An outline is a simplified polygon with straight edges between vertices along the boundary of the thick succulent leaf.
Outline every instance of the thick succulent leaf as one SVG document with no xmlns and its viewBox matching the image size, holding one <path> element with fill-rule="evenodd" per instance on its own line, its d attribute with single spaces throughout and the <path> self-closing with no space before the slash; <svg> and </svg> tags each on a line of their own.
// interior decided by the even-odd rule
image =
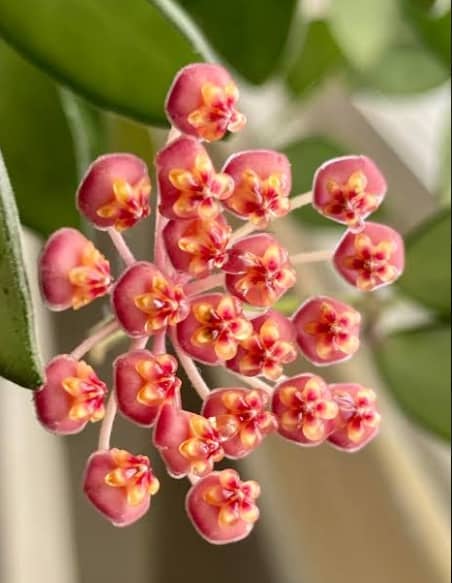
<svg viewBox="0 0 452 583">
<path fill-rule="evenodd" d="M 426 306 L 437 311 L 445 318 L 450 318 L 451 273 L 450 269 L 451 255 L 450 248 L 451 242 L 450 209 L 446 209 L 410 233 L 406 241 L 406 272 L 400 280 L 399 285 L 405 293 Z"/>
<path fill-rule="evenodd" d="M 303 29 L 300 22 L 301 45 L 288 71 L 287 83 L 292 92 L 300 96 L 320 86 L 323 81 L 333 74 L 339 71 L 344 63 L 344 58 L 340 49 L 330 30 L 330 26 L 328 22 L 321 20 L 310 21 Z"/>
<path fill-rule="evenodd" d="M 35 389 L 42 382 L 40 361 L 37 351 L 37 346 L 33 321 L 33 313 L 27 279 L 24 267 L 23 254 L 20 239 L 20 226 L 14 196 L 1 153 L 0 154 L 0 375 L 26 388 Z"/>
<path fill-rule="evenodd" d="M 192 42 L 202 43 L 200 39 L 184 20 L 180 20 L 178 29 L 152 2 L 145 0 L 42 0 L 22 0 L 18 2 L 0 0 L 0 34 L 28 58 L 64 84 L 98 105 L 148 123 L 166 125 L 164 113 L 164 100 L 170 84 L 177 70 L 187 63 L 202 60 L 200 53 L 193 48 Z M 161 1 L 155 4 L 168 4 Z"/>
<path fill-rule="evenodd" d="M 69 128 L 62 107 L 58 91 L 54 83 L 45 75 L 22 58 L 5 43 L 0 40 L 0 79 L 4 80 L 1 86 L 0 97 L 0 143 L 11 180 L 14 185 L 17 204 L 20 214 L 21 222 L 46 236 L 56 229 L 64 225 L 78 227 L 79 218 L 74 205 L 74 194 L 77 180 L 76 165 Z"/>
<path fill-rule="evenodd" d="M 450 439 L 450 355 L 451 343 L 449 326 L 439 326 L 399 332 L 383 339 L 376 353 L 381 370 L 393 394 L 404 411 L 427 429 L 446 439 Z"/>
<path fill-rule="evenodd" d="M 275 70 L 280 64 L 297 2 L 293 0 L 234 0 L 224 1 L 215 6 L 212 0 L 179 0 L 179 4 L 184 8 L 198 25 L 214 49 L 231 65 L 249 81 L 256 84 L 264 82 Z"/>
<path fill-rule="evenodd" d="M 328 14 L 332 33 L 344 53 L 352 64 L 359 69 L 363 70 L 376 63 L 397 36 L 399 31 L 400 18 L 398 10 L 398 3 L 393 0 L 334 0 L 331 4 Z"/>
</svg>

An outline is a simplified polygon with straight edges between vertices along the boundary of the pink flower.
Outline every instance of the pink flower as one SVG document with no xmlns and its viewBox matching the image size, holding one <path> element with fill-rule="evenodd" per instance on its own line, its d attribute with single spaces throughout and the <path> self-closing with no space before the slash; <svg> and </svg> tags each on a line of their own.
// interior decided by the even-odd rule
<svg viewBox="0 0 452 583">
<path fill-rule="evenodd" d="M 345 360 L 351 357 L 359 348 L 359 336 L 361 320 L 360 314 L 353 308 L 333 298 L 322 296 L 318 296 L 308 300 L 301 306 L 293 317 L 293 323 L 297 332 L 297 342 L 305 357 L 317 365 L 326 365 Z"/>
<path fill-rule="evenodd" d="M 77 360 L 68 355 L 58 355 L 47 364 L 45 372 L 45 382 L 35 394 L 34 399 L 37 416 L 42 425 L 50 431 L 61 435 L 77 433 L 84 429 L 88 421 L 95 422 L 101 420 L 104 415 L 104 404 L 107 391 L 106 385 L 99 379 L 94 371 L 86 362 Z"/>
<path fill-rule="evenodd" d="M 214 472 L 196 483 L 189 491 L 186 498 L 186 509 L 189 517 L 198 533 L 209 542 L 215 544 L 225 544 L 238 541 L 248 536 L 259 517 L 259 512 L 256 501 L 260 494 L 260 487 L 257 482 L 253 481 L 242 482 L 236 470 L 227 469 L 220 472 Z"/>
<path fill-rule="evenodd" d="M 169 91 L 166 102 L 166 110 L 169 118 L 173 125 L 182 132 L 209 141 L 214 141 L 222 138 L 227 131 L 236 132 L 243 128 L 247 119 L 235 107 L 239 97 L 239 93 L 237 87 L 226 70 L 218 64 L 192 64 L 183 68 L 176 77 Z"/>
<path fill-rule="evenodd" d="M 59 311 L 71 308 L 78 309 L 86 305 L 95 299 L 108 293 L 111 282 L 110 268 L 109 263 L 93 244 L 78 231 L 71 228 L 62 228 L 54 233 L 47 242 L 40 256 L 39 265 L 40 287 L 45 300 L 51 310 Z"/>
<path fill-rule="evenodd" d="M 113 449 L 94 452 L 88 460 L 83 481 L 85 494 L 99 512 L 114 525 L 120 527 L 127 526 L 135 522 L 143 516 L 149 509 L 152 495 L 156 494 L 159 488 L 159 481 L 153 474 L 148 457 L 141 455 L 134 455 L 125 450 Z"/>
<path fill-rule="evenodd" d="M 77 202 L 80 212 L 84 214 L 87 219 L 99 229 L 105 229 L 113 227 L 120 231 L 132 227 L 140 220 L 150 215 L 149 196 L 151 189 L 151 184 L 145 162 L 131 154 L 107 154 L 96 159 L 89 167 L 79 187 L 77 194 Z"/>
</svg>

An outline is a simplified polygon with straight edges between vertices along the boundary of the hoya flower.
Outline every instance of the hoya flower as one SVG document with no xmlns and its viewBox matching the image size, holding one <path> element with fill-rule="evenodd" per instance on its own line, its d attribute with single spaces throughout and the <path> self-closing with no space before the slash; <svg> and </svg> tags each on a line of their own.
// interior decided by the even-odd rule
<svg viewBox="0 0 452 583">
<path fill-rule="evenodd" d="M 333 400 L 332 393 L 321 377 L 306 373 L 296 377 L 290 378 L 277 386 L 273 395 L 272 409 L 278 420 L 278 432 L 285 438 L 305 446 L 314 446 L 323 442 L 335 428 L 335 420 L 339 411 L 337 403 Z"/>
<path fill-rule="evenodd" d="M 381 416 L 378 410 L 376 394 L 373 390 L 354 383 L 341 383 L 328 386 L 339 409 L 339 414 L 336 420 L 335 428 L 327 440 L 338 449 L 350 452 L 358 451 L 366 445 L 377 435 L 381 421 Z"/>
<path fill-rule="evenodd" d="M 160 212 L 168 218 L 177 219 L 199 218 L 205 220 L 210 220 L 216 217 L 222 210 L 222 202 L 230 196 L 234 186 L 232 178 L 226 174 L 216 172 L 205 148 L 195 139 L 188 136 L 182 136 L 172 142 L 157 154 L 156 163 L 159 187 L 161 197 Z"/>
<path fill-rule="evenodd" d="M 167 403 L 162 405 L 160 413 L 157 419 L 154 434 L 154 444 L 159 450 L 169 473 L 172 477 L 179 478 L 191 474 L 201 477 L 211 472 L 215 463 L 222 460 L 224 456 L 222 443 L 229 435 L 230 427 L 221 427 L 221 431 L 218 430 L 214 419 L 207 419 L 203 416 L 179 409 L 171 404 Z"/>
<path fill-rule="evenodd" d="M 145 162 L 132 154 L 122 153 L 102 155 L 92 163 L 83 178 L 77 193 L 77 202 L 80 212 L 93 224 L 99 229 L 105 229 L 113 227 L 119 231 L 132 227 L 142 219 L 146 218 L 150 213 L 149 197 L 151 190 L 151 184 Z"/>
<path fill-rule="evenodd" d="M 201 413 L 206 418 L 214 418 L 217 429 L 222 429 L 222 433 L 229 437 L 221 443 L 225 454 L 229 458 L 241 458 L 247 455 L 260 445 L 264 437 L 276 429 L 275 418 L 268 408 L 270 399 L 269 395 L 261 390 L 251 390 L 243 388 L 220 388 L 211 391 L 203 406 Z"/>
<path fill-rule="evenodd" d="M 120 527 L 127 526 L 135 522 L 147 512 L 150 506 L 152 495 L 156 494 L 159 489 L 159 481 L 153 474 L 149 458 L 143 455 L 134 455 L 123 449 L 114 449 L 108 450 L 100 450 L 93 453 L 88 460 L 85 470 L 83 486 L 85 494 L 98 511 L 114 525 Z"/>
<path fill-rule="evenodd" d="M 348 230 L 341 240 L 334 254 L 334 266 L 344 279 L 362 291 L 372 291 L 381 287 L 391 284 L 399 278 L 404 268 L 404 247 L 402 238 L 396 231 L 384 225 L 368 222 L 360 233 L 355 233 Z"/>
<path fill-rule="evenodd" d="M 224 166 L 223 171 L 231 176 L 235 185 L 233 194 L 225 200 L 225 205 L 239 217 L 249 220 L 260 228 L 265 228 L 272 219 L 281 217 L 287 214 L 290 209 L 289 195 L 291 188 L 291 170 L 289 161 L 283 154 L 270 150 L 251 150 L 232 155 Z"/>
<path fill-rule="evenodd" d="M 271 380 L 277 380 L 283 372 L 283 366 L 295 360 L 297 356 L 296 348 L 294 343 L 295 337 L 295 330 L 291 321 L 275 310 L 269 310 L 264 314 L 252 319 L 253 333 L 249 338 L 241 342 L 236 357 L 227 362 L 228 367 L 246 376 L 262 375 Z"/>
<path fill-rule="evenodd" d="M 195 297 L 191 302 L 189 316 L 177 326 L 177 334 L 179 342 L 185 352 L 197 360 L 209 364 L 214 364 L 234 358 L 237 353 L 240 342 L 247 339 L 252 333 L 252 325 L 243 314 L 242 304 L 234 297 L 217 293 L 213 293 Z"/>
<path fill-rule="evenodd" d="M 221 268 L 227 259 L 228 255 L 227 249 L 232 230 L 223 215 L 219 215 L 214 219 L 208 221 L 199 219 L 187 220 L 170 220 L 163 231 L 163 235 L 168 253 L 172 263 L 176 269 L 186 272 L 195 277 L 204 277 L 215 269 Z"/>
<path fill-rule="evenodd" d="M 236 132 L 243 128 L 246 122 L 246 117 L 235 108 L 239 97 L 238 88 L 226 70 L 221 65 L 200 63 L 186 66 L 177 75 L 169 91 L 166 102 L 167 115 L 174 126 L 182 132 L 209 141 L 219 140 L 228 132 Z"/>
<path fill-rule="evenodd" d="M 37 417 L 43 426 L 50 431 L 59 434 L 71 434 L 80 432 L 88 422 L 95 422 L 101 420 L 104 415 L 104 403 L 107 390 L 105 383 L 99 379 L 95 372 L 86 362 L 77 360 L 68 355 L 58 355 L 47 364 L 45 372 L 45 382 L 34 395 L 34 400 Z"/>
<path fill-rule="evenodd" d="M 319 168 L 315 175 L 313 185 L 313 205 L 320 213 L 333 220 L 347 225 L 354 230 L 359 230 L 363 227 L 365 219 L 381 205 L 387 189 L 386 180 L 381 172 L 372 160 L 365 156 L 345 156 L 328 161 Z"/>
<path fill-rule="evenodd" d="M 229 254 L 228 261 L 224 264 L 223 269 L 226 273 L 226 286 L 229 292 L 243 301 L 257 307 L 269 307 L 279 300 L 286 291 L 295 284 L 296 278 L 295 271 L 290 263 L 288 253 L 272 235 L 261 233 L 241 239 L 231 247 Z"/>
<path fill-rule="evenodd" d="M 326 365 L 345 360 L 352 356 L 359 349 L 359 337 L 361 317 L 357 310 L 333 298 L 322 296 L 317 296 L 306 301 L 293 316 L 293 323 L 297 332 L 297 342 L 305 357 L 317 365 Z"/>
<path fill-rule="evenodd" d="M 162 404 L 168 401 L 173 402 L 180 407 L 180 391 L 181 381 L 176 375 L 178 365 L 176 359 L 168 354 L 161 354 L 155 355 L 147 350 L 135 350 L 126 353 L 118 357 L 114 363 L 114 372 L 115 390 L 119 409 L 123 415 L 138 424 L 150 427 L 154 422 Z"/>
<path fill-rule="evenodd" d="M 209 542 L 215 544 L 225 544 L 238 541 L 248 536 L 259 517 L 259 510 L 256 504 L 256 500 L 260 494 L 260 486 L 256 481 L 241 482 L 239 474 L 234 470 L 228 469 L 220 472 L 213 472 L 195 484 L 189 491 L 186 498 L 186 509 L 189 517 L 198 533 Z"/>
<path fill-rule="evenodd" d="M 188 307 L 182 287 L 165 278 L 153 263 L 137 262 L 125 271 L 116 283 L 112 295 L 112 305 L 118 320 L 128 334 L 132 337 L 140 337 L 157 333 L 168 326 L 174 326 L 188 315 Z"/>
<path fill-rule="evenodd" d="M 109 290 L 111 282 L 110 268 L 109 263 L 93 244 L 78 231 L 71 228 L 62 228 L 54 233 L 47 242 L 41 254 L 39 262 L 39 275 L 42 294 L 47 304 L 52 310 L 59 311 L 71 308 L 78 309 L 86 305 L 98 297 L 105 295 Z"/>
</svg>

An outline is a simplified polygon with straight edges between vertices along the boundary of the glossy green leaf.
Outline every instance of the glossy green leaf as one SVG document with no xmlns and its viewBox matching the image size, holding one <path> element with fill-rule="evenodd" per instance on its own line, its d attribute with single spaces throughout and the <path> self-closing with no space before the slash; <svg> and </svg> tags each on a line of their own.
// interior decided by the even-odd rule
<svg viewBox="0 0 452 583">
<path fill-rule="evenodd" d="M 439 2 L 436 3 L 429 0 L 402 0 L 401 4 L 406 18 L 412 25 L 421 43 L 437 57 L 447 69 L 450 67 L 450 55 L 451 45 L 450 38 L 451 20 L 450 1 L 448 10 L 442 10 Z"/>
<path fill-rule="evenodd" d="M 14 196 L 1 153 L 0 154 L 0 375 L 24 387 L 34 389 L 42 382 L 41 367 L 38 355 L 33 320 L 33 315 L 20 238 L 20 225 Z"/>
<path fill-rule="evenodd" d="M 363 75 L 362 84 L 387 94 L 407 94 L 425 92 L 446 82 L 449 78 L 450 74 L 447 68 L 442 65 L 440 61 L 420 46 L 401 46 L 399 47 L 392 47 L 385 52 L 377 63 L 366 70 Z"/>
<path fill-rule="evenodd" d="M 178 69 L 187 63 L 202 60 L 201 54 L 193 48 L 192 41 L 206 50 L 201 40 L 183 18 L 178 20 L 179 26 L 184 30 L 184 34 L 152 2 L 145 0 L 41 0 L 22 0 L 16 3 L 9 0 L 0 0 L 0 34 L 28 58 L 63 83 L 101 107 L 119 112 L 147 123 L 166 125 L 163 107 L 166 94 L 173 78 Z M 161 0 L 157 3 L 163 6 L 168 3 Z"/>
<path fill-rule="evenodd" d="M 283 151 L 290 160 L 292 167 L 292 178 L 293 182 L 292 189 L 293 196 L 310 190 L 315 172 L 319 166 L 329 159 L 337 157 L 345 154 L 344 150 L 326 138 L 319 136 L 312 136 L 293 143 L 285 147 Z M 312 224 L 317 226 L 334 228 L 337 224 L 327 219 L 318 213 L 309 205 L 293 211 L 290 216 L 304 223 Z"/>
<path fill-rule="evenodd" d="M 78 226 L 79 218 L 73 203 L 76 184 L 76 167 L 69 128 L 63 112 L 57 88 L 49 78 L 24 60 L 0 39 L 0 77 L 3 81 L 0 93 L 0 144 L 11 179 L 15 187 L 16 198 L 22 223 L 45 235 L 62 225 Z"/>
<path fill-rule="evenodd" d="M 214 49 L 231 65 L 246 78 L 253 83 L 259 84 L 266 80 L 275 70 L 280 63 L 287 39 L 297 2 L 293 0 L 230 0 L 221 2 L 216 5 L 210 0 L 179 0 L 179 2 L 199 26 Z"/>
<path fill-rule="evenodd" d="M 290 89 L 297 95 L 302 95 L 311 90 L 318 88 L 325 79 L 330 75 L 336 73 L 344 62 L 344 58 L 338 45 L 331 33 L 329 24 L 321 20 L 316 20 L 307 24 L 304 30 L 299 32 L 303 35 L 300 48 L 289 70 L 287 80 Z"/>
<path fill-rule="evenodd" d="M 413 231 L 406 240 L 406 265 L 405 272 L 398 284 L 404 292 L 427 307 L 435 310 L 445 317 L 449 317 L 450 311 L 451 275 L 450 266 L 451 258 L 450 249 L 451 243 L 450 208 L 442 212 Z"/>
<path fill-rule="evenodd" d="M 398 8 L 398 3 L 393 0 L 334 0 L 331 4 L 328 14 L 332 32 L 337 42 L 348 59 L 358 69 L 362 70 L 376 63 L 397 36 L 400 22 Z"/>
<path fill-rule="evenodd" d="M 450 357 L 451 343 L 449 327 L 434 327 L 398 332 L 382 340 L 376 352 L 377 358 L 382 372 L 393 394 L 405 412 L 426 428 L 446 439 L 450 439 Z"/>
</svg>

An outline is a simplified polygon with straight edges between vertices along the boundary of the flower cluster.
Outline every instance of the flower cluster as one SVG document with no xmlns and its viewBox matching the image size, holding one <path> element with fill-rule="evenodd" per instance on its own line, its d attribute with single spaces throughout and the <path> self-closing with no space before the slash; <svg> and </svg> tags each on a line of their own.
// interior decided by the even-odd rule
<svg viewBox="0 0 452 583">
<path fill-rule="evenodd" d="M 359 349 L 361 317 L 355 308 L 327 295 L 308 298 L 290 318 L 276 310 L 275 304 L 296 282 L 296 263 L 312 259 L 313 252 L 291 256 L 275 236 L 262 229 L 308 201 L 322 214 L 347 227 L 335 251 L 313 255 L 331 261 L 338 274 L 357 289 L 368 292 L 396 281 L 403 269 L 404 254 L 402 238 L 390 227 L 365 221 L 382 202 L 387 187 L 384 178 L 374 163 L 364 156 L 349 156 L 324 163 L 314 176 L 312 193 L 291 197 L 291 165 L 283 154 L 270 150 L 250 150 L 236 153 L 217 171 L 204 144 L 244 127 L 246 119 L 237 109 L 238 89 L 226 70 L 214 64 L 193 64 L 180 71 L 168 93 L 167 114 L 173 126 L 166 145 L 155 158 L 157 197 L 153 262 L 136 261 L 120 233 L 150 215 L 151 183 L 145 163 L 131 154 L 102 155 L 89 168 L 77 192 L 77 209 L 97 228 L 108 232 L 126 267 L 114 281 L 106 258 L 79 231 L 63 227 L 48 240 L 40 259 L 41 291 L 51 310 L 78 309 L 99 297 L 110 295 L 112 318 L 70 353 L 57 356 L 47 365 L 45 383 L 35 395 L 36 416 L 47 429 L 59 434 L 79 433 L 87 423 L 102 420 L 98 448 L 87 461 L 83 488 L 92 505 L 117 527 L 135 522 L 149 509 L 151 498 L 160 487 L 148 457 L 109 447 L 112 425 L 117 410 L 130 421 L 153 430 L 153 443 L 172 477 L 190 479 L 185 509 L 199 534 L 216 545 L 240 540 L 249 534 L 260 513 L 256 504 L 261 489 L 255 481 L 242 481 L 235 469 L 215 470 L 215 464 L 224 458 L 237 459 L 249 455 L 273 431 L 299 446 L 315 446 L 326 442 L 343 451 L 358 451 L 378 433 L 380 419 L 374 390 L 355 383 L 328 384 L 318 375 L 306 373 L 285 377 L 283 368 L 300 356 L 317 367 L 348 360 Z M 106 404 L 108 389 L 82 357 L 97 343 L 121 328 L 130 338 L 130 349 L 113 363 L 113 388 Z M 222 366 L 238 380 L 235 386 L 210 390 L 195 363 Z M 182 369 L 203 401 L 199 412 L 184 409 L 178 367 Z M 246 223 L 234 232 L 228 220 L 228 212 Z"/>
</svg>

